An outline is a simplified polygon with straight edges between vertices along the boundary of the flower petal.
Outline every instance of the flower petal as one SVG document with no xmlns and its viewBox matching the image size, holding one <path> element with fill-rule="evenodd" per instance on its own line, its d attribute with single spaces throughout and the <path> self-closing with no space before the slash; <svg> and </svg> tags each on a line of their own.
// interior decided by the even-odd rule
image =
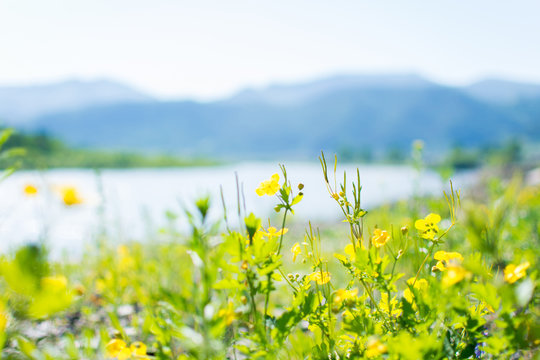
<svg viewBox="0 0 540 360">
<path fill-rule="evenodd" d="M 422 219 L 418 219 L 420 220 L 416 220 L 415 224 L 415 228 L 419 230 L 423 231 L 427 229 L 426 224 L 426 220 Z"/>
<path fill-rule="evenodd" d="M 441 219 L 440 215 L 432 213 L 431 213 L 424 219 L 428 222 L 435 224 L 440 222 L 441 220 Z"/>
</svg>

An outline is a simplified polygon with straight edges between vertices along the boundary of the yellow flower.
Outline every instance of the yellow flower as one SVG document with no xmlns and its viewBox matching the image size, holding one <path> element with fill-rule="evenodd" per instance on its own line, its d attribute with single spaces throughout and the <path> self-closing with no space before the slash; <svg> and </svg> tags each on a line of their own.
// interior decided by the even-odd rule
<svg viewBox="0 0 540 360">
<path fill-rule="evenodd" d="M 119 360 L 124 360 L 132 358 L 139 359 L 149 359 L 146 357 L 147 349 L 145 344 L 141 342 L 133 342 L 129 348 L 123 340 L 117 339 L 112 339 L 106 346 L 106 350 L 108 358 L 115 358 Z"/>
<path fill-rule="evenodd" d="M 441 217 L 437 214 L 430 213 L 432 214 L 427 215 L 425 219 L 420 219 L 415 222 L 415 228 L 421 231 L 423 238 L 433 240 L 435 235 L 440 231 L 437 225 L 441 220 Z"/>
<path fill-rule="evenodd" d="M 236 319 L 236 315 L 234 310 L 233 305 L 230 301 L 227 306 L 227 308 L 219 310 L 217 314 L 218 318 L 224 319 L 226 324 L 227 325 L 231 325 L 234 320 Z"/>
<path fill-rule="evenodd" d="M 130 349 L 124 341 L 119 339 L 112 339 L 106 346 L 107 356 L 111 358 L 116 358 L 120 360 L 125 360 L 130 358 L 132 353 Z"/>
<path fill-rule="evenodd" d="M 310 282 L 311 281 L 315 281 L 317 284 L 322 285 L 328 283 L 330 280 L 331 276 L 329 272 L 322 272 L 318 271 L 309 275 Z"/>
<path fill-rule="evenodd" d="M 445 262 L 447 265 L 451 263 L 460 263 L 463 261 L 463 257 L 460 253 L 456 252 L 437 251 L 434 255 L 434 259 L 438 261 L 436 265 L 432 267 L 432 271 L 437 271 L 435 270 L 444 271 L 446 270 Z"/>
<path fill-rule="evenodd" d="M 31 197 L 37 195 L 38 191 L 37 187 L 31 184 L 29 184 L 24 187 L 24 191 L 25 195 Z"/>
<path fill-rule="evenodd" d="M 442 279 L 442 283 L 444 287 L 448 287 L 453 285 L 463 280 L 468 273 L 467 272 L 463 267 L 456 265 L 451 265 L 447 266 L 445 274 Z"/>
<path fill-rule="evenodd" d="M 437 251 L 434 255 L 434 259 L 442 261 L 448 262 L 454 259 L 456 259 L 460 261 L 460 262 L 463 261 L 463 257 L 460 253 L 456 252 Z"/>
<path fill-rule="evenodd" d="M 76 188 L 71 186 L 61 187 L 60 191 L 62 198 L 63 201 L 65 205 L 70 206 L 80 204 L 84 201 L 83 200 L 80 196 Z"/>
<path fill-rule="evenodd" d="M 383 246 L 387 243 L 390 238 L 389 234 L 386 230 L 374 229 L 372 239 L 371 239 L 374 246 L 378 248 Z"/>
<path fill-rule="evenodd" d="M 438 261 L 436 265 L 432 267 L 432 271 L 441 271 L 441 272 L 446 270 L 446 268 L 443 261 Z"/>
<path fill-rule="evenodd" d="M 358 289 L 354 288 L 356 289 L 345 290 L 347 289 L 338 289 L 334 294 L 333 300 L 334 304 L 339 305 L 343 302 L 352 299 L 356 297 L 358 293 Z"/>
<path fill-rule="evenodd" d="M 276 172 L 276 174 L 273 174 L 270 180 L 263 181 L 256 190 L 257 195 L 261 196 L 266 195 L 272 196 L 273 195 L 280 189 L 279 180 L 279 176 Z"/>
<path fill-rule="evenodd" d="M 293 254 L 293 261 L 294 263 L 296 259 L 299 254 L 301 254 L 301 248 L 298 242 L 296 242 L 291 249 L 291 251 Z"/>
<path fill-rule="evenodd" d="M 423 279 L 418 279 L 415 284 L 414 281 L 415 278 L 411 278 L 407 280 L 407 284 L 412 285 L 414 282 L 414 284 L 413 288 L 419 291 L 419 292 L 423 292 L 428 289 L 428 284 L 427 280 Z M 407 301 L 412 304 L 414 295 L 413 294 L 409 287 L 407 287 L 404 291 L 404 296 Z"/>
<path fill-rule="evenodd" d="M 387 352 L 387 347 L 378 339 L 373 339 L 368 341 L 366 348 L 366 353 L 365 353 L 368 358 L 372 358 L 377 357 Z"/>
<path fill-rule="evenodd" d="M 511 284 L 515 282 L 526 275 L 526 270 L 530 267 L 530 263 L 529 262 L 525 262 L 521 264 L 516 266 L 517 265 L 511 264 L 507 265 L 504 270 L 504 280 L 509 283 Z"/>
<path fill-rule="evenodd" d="M 145 356 L 147 353 L 147 348 L 145 344 L 141 342 L 133 342 L 130 346 L 130 350 L 133 356 L 137 358 L 141 358 L 142 357 L 146 359 L 148 358 Z"/>
<path fill-rule="evenodd" d="M 275 227 L 271 226 L 267 229 L 269 230 L 266 232 L 264 230 L 260 230 L 261 234 L 265 236 L 270 240 L 274 237 L 278 237 L 287 233 L 289 229 L 285 228 L 284 228 L 278 231 Z"/>
<path fill-rule="evenodd" d="M 356 260 L 356 253 L 353 245 L 351 244 L 349 244 L 345 246 L 344 251 L 349 257 L 352 263 L 353 262 Z"/>
<path fill-rule="evenodd" d="M 344 251 L 349 257 L 351 262 L 355 262 L 356 258 L 356 254 L 355 249 L 352 244 L 349 244 L 345 246 Z M 356 249 L 360 249 L 358 248 L 364 249 L 364 245 L 359 242 L 356 242 Z"/>
</svg>

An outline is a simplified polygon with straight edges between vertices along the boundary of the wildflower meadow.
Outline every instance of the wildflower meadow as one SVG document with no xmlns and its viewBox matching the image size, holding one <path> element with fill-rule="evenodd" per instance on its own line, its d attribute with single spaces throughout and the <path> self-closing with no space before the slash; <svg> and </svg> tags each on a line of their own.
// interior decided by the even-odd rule
<svg viewBox="0 0 540 360">
<path fill-rule="evenodd" d="M 275 200 L 275 215 L 270 220 L 243 207 L 240 189 L 237 208 L 230 209 L 219 199 L 203 197 L 196 202 L 195 211 L 186 210 L 181 219 L 190 223 L 189 235 L 165 229 L 167 240 L 116 244 L 105 237 L 95 240 L 78 259 L 53 259 L 46 243 L 28 244 L 0 257 L 0 358 L 9 359 L 403 359 L 537 359 L 540 342 L 540 309 L 537 289 L 540 230 L 540 187 L 526 185 L 520 176 L 491 180 L 482 194 L 464 194 L 449 182 L 446 191 L 438 197 L 417 197 L 372 209 L 363 208 L 361 174 L 338 174 L 337 159 L 330 163 L 321 153 L 321 182 L 343 216 L 339 227 L 322 230 L 315 221 L 307 224 L 304 231 L 289 230 L 289 219 L 295 214 L 296 206 L 311 192 L 282 166 L 249 191 Z M 69 208 L 83 205 L 85 199 L 74 186 L 56 189 L 59 201 Z M 29 197 L 41 196 L 42 189 L 30 183 L 20 191 Z M 209 209 L 220 208 L 224 217 L 219 221 L 209 220 Z"/>
</svg>

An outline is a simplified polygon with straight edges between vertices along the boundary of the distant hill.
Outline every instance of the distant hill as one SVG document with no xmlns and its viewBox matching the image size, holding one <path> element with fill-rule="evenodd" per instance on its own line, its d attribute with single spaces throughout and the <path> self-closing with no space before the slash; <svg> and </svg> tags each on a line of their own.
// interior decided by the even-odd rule
<svg viewBox="0 0 540 360">
<path fill-rule="evenodd" d="M 540 95 L 535 96 L 535 86 L 497 81 L 482 82 L 461 88 L 443 86 L 414 75 L 406 75 L 340 76 L 297 84 L 271 86 L 266 88 L 245 90 L 227 99 L 206 103 L 190 101 L 154 101 L 149 97 L 117 84 L 102 87 L 85 83 L 87 91 L 65 90 L 66 106 L 51 100 L 48 106 L 43 105 L 39 114 L 28 119 L 25 126 L 33 131 L 48 133 L 74 146 L 92 148 L 137 151 L 165 152 L 190 156 L 243 159 L 314 159 L 321 149 L 333 152 L 345 151 L 378 155 L 390 151 L 408 153 L 412 140 L 423 139 L 432 154 L 442 153 L 452 146 L 477 147 L 500 144 L 514 138 L 540 143 Z M 51 92 L 50 97 L 36 95 L 35 105 L 28 96 L 30 106 L 35 109 L 47 99 L 55 99 Z M 95 97 L 89 96 L 91 88 L 96 90 Z M 25 111 L 21 105 L 17 111 Z"/>
<path fill-rule="evenodd" d="M 235 95 L 226 101 L 229 103 L 241 104 L 257 102 L 278 105 L 286 105 L 299 104 L 328 94 L 350 90 L 371 89 L 422 89 L 435 86 L 435 84 L 415 74 L 398 74 L 396 75 L 347 75 L 335 76 L 318 80 L 296 84 L 282 85 L 274 85 L 261 89 L 247 89 Z"/>
<path fill-rule="evenodd" d="M 521 100 L 540 99 L 540 84 L 520 83 L 495 79 L 486 79 L 488 80 L 479 81 L 464 88 L 465 92 L 475 98 L 486 101 L 499 104 L 503 103 L 508 104 L 515 104 Z"/>
<path fill-rule="evenodd" d="M 0 87 L 0 123 L 17 124 L 27 122 L 34 118 L 48 113 L 80 110 L 84 108 L 97 105 L 114 104 L 132 102 L 148 102 L 154 100 L 150 96 L 135 90 L 125 85 L 107 80 L 85 81 L 72 80 L 58 83 L 32 86 L 8 87 Z"/>
</svg>

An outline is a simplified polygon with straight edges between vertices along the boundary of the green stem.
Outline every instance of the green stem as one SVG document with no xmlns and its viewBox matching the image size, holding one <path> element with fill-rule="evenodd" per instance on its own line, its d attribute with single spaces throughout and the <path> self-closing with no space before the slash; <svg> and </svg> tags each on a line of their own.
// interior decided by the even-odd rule
<svg viewBox="0 0 540 360">
<path fill-rule="evenodd" d="M 285 208 L 285 210 L 282 223 L 280 240 L 279 243 L 278 250 L 277 254 L 279 255 L 282 247 L 282 243 L 284 234 L 284 228 L 286 223 L 286 219 L 288 210 L 288 208 Z"/>
<path fill-rule="evenodd" d="M 430 258 L 434 248 L 436 244 L 433 240 L 432 243 L 432 244 L 429 250 L 419 268 L 412 284 L 413 288 L 424 266 L 428 259 L 429 258 Z"/>
<path fill-rule="evenodd" d="M 268 330 L 266 324 L 266 319 L 268 315 L 268 308 L 270 295 L 271 289 L 271 284 L 272 286 L 271 280 L 272 282 L 271 277 L 273 273 L 272 271 L 271 273 L 267 274 L 267 284 L 265 300 L 264 313 L 264 326 L 266 336 Z"/>
</svg>

